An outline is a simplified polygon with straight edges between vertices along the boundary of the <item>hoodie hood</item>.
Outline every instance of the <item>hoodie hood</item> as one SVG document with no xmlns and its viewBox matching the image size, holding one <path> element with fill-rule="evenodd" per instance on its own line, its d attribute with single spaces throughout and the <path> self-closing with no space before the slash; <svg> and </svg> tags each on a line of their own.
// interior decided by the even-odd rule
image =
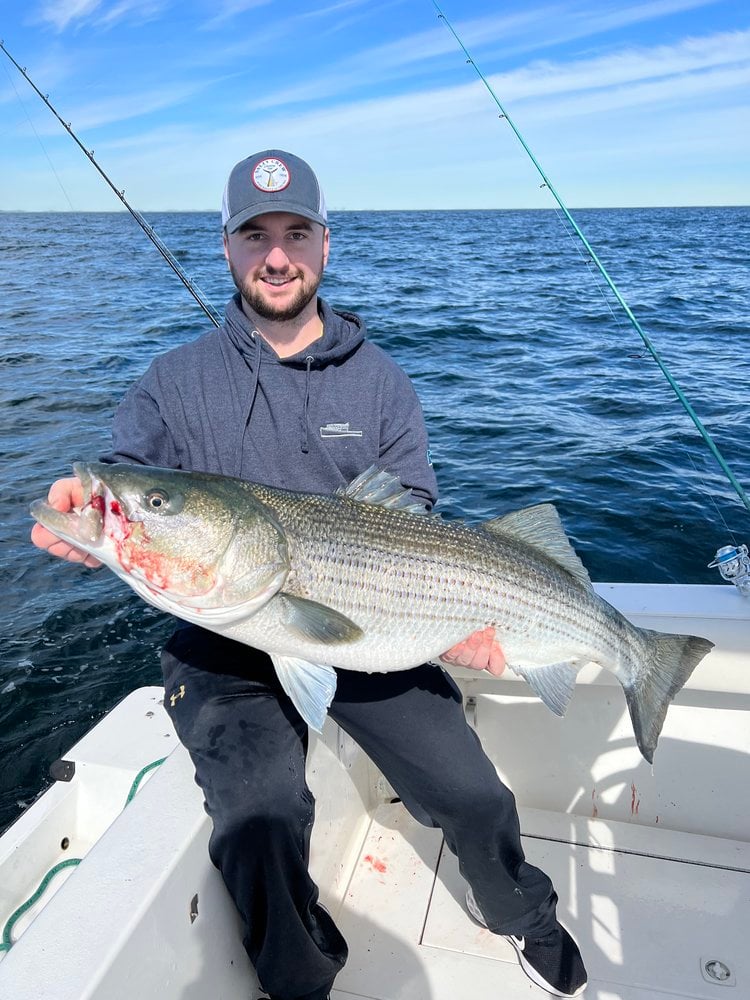
<svg viewBox="0 0 750 1000">
<path fill-rule="evenodd" d="M 303 350 L 292 356 L 281 359 L 264 339 L 252 322 L 241 309 L 241 295 L 237 291 L 226 307 L 224 328 L 230 340 L 243 356 L 259 354 L 264 364 L 268 361 L 277 364 L 289 364 L 305 367 L 309 357 L 313 358 L 316 366 L 322 366 L 333 361 L 340 361 L 357 348 L 365 338 L 366 332 L 364 321 L 354 313 L 332 309 L 323 299 L 318 299 L 318 312 L 323 324 L 323 336 Z"/>
</svg>

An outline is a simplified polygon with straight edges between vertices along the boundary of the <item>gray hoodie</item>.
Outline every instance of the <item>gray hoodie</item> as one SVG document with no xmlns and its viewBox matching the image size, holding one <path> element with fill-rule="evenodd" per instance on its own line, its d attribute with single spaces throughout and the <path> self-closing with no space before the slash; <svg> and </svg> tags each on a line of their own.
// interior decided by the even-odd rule
<svg viewBox="0 0 750 1000">
<path fill-rule="evenodd" d="M 224 326 L 158 357 L 122 400 L 114 419 L 112 452 L 102 457 L 106 460 L 212 472 L 294 490 L 329 493 L 374 464 L 395 474 L 418 498 L 431 505 L 437 497 L 436 479 L 428 457 L 428 442 L 421 407 L 409 378 L 385 352 L 365 339 L 364 322 L 354 314 L 331 309 L 323 300 L 318 301 L 324 336 L 296 356 L 280 359 L 258 333 L 241 309 L 238 293 L 227 305 Z"/>
</svg>

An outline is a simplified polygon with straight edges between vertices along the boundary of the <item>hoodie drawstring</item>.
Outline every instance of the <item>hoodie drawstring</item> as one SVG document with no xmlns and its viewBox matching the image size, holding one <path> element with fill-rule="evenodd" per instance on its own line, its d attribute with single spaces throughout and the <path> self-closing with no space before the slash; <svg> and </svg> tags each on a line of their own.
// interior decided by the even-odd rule
<svg viewBox="0 0 750 1000">
<path fill-rule="evenodd" d="M 255 353 L 254 364 L 251 363 L 249 353 L 243 350 L 241 352 L 243 359 L 253 374 L 253 379 L 243 428 L 238 460 L 239 468 L 236 474 L 238 478 L 243 478 L 245 447 L 245 436 L 248 430 L 251 416 L 257 394 L 259 382 L 259 374 L 262 356 L 260 336 L 254 329 L 251 334 L 255 344 Z"/>
<path fill-rule="evenodd" d="M 303 453 L 307 454 L 309 450 L 309 436 L 308 417 L 310 393 L 310 377 L 311 367 L 314 360 L 313 356 L 308 355 L 305 359 L 306 365 L 305 397 L 302 424 L 302 434 L 301 449 Z"/>
</svg>

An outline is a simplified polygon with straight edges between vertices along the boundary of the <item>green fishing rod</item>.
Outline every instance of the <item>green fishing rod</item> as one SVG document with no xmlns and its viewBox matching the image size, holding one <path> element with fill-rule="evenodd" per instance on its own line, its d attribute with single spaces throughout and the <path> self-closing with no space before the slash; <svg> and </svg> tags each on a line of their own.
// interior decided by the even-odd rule
<svg viewBox="0 0 750 1000">
<path fill-rule="evenodd" d="M 437 3 L 433 0 L 433 5 L 438 15 L 452 35 L 500 111 L 499 117 L 507 122 L 543 180 L 543 184 L 550 192 L 591 259 L 599 271 L 651 355 L 659 367 L 716 460 L 728 478 L 744 507 L 750 513 L 750 499 L 730 468 L 707 430 L 664 363 L 656 349 L 636 318 L 611 277 L 576 222 L 514 122 L 455 30 Z"/>
<path fill-rule="evenodd" d="M 221 324 L 221 317 L 198 287 L 187 274 L 177 260 L 152 227 L 125 198 L 124 190 L 118 189 L 104 170 L 95 159 L 93 151 L 86 148 L 72 129 L 71 124 L 63 119 L 50 101 L 48 95 L 43 94 L 29 76 L 25 68 L 18 63 L 4 45 L 4 41 L 0 39 L 0 48 L 17 69 L 79 147 L 106 182 L 186 288 L 211 322 L 218 328 Z"/>
</svg>

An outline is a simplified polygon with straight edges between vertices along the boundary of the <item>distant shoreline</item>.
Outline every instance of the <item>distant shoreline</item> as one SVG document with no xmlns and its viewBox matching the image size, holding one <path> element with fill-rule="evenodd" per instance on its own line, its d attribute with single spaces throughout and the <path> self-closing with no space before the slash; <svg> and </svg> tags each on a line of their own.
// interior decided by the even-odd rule
<svg viewBox="0 0 750 1000">
<path fill-rule="evenodd" d="M 415 209 L 393 208 L 360 208 L 356 209 L 340 208 L 329 208 L 331 214 L 393 213 L 404 214 L 434 214 L 438 213 L 451 214 L 459 213 L 522 212 L 536 213 L 561 211 L 556 205 L 551 207 L 501 208 L 419 208 Z M 598 206 L 567 206 L 571 212 L 615 212 L 648 211 L 700 210 L 706 209 L 717 210 L 736 210 L 750 208 L 748 204 L 701 204 L 699 205 L 674 205 Z M 127 209 L 96 209 L 92 210 L 80 209 L 0 209 L 0 214 L 56 215 L 129 215 Z M 217 208 L 208 209 L 139 209 L 139 211 L 151 214 L 190 215 L 203 214 L 221 214 Z"/>
</svg>

